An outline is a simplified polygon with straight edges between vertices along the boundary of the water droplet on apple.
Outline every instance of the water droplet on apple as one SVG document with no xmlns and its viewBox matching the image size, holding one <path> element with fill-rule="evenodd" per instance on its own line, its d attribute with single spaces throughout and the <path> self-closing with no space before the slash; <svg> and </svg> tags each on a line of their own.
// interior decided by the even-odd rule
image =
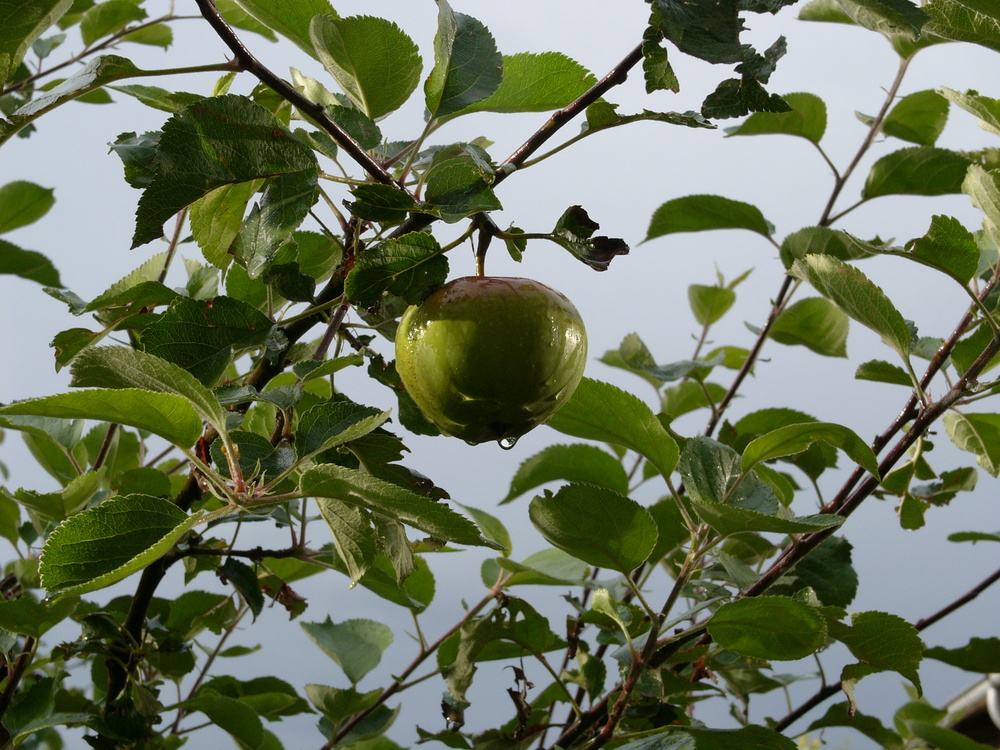
<svg viewBox="0 0 1000 750">
<path fill-rule="evenodd" d="M 498 439 L 498 444 L 502 449 L 507 450 L 514 448 L 517 442 L 517 437 L 503 437 Z"/>
</svg>

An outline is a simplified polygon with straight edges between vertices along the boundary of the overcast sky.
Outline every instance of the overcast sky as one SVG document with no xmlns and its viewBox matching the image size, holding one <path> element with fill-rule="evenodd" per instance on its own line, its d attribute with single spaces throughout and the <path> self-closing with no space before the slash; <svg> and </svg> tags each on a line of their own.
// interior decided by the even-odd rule
<svg viewBox="0 0 1000 750">
<path fill-rule="evenodd" d="M 723 133 L 648 123 L 600 134 L 507 181 L 497 191 L 505 210 L 495 217 L 501 227 L 513 223 L 529 231 L 547 231 L 567 206 L 582 204 L 608 235 L 624 237 L 633 250 L 599 275 L 549 243 L 532 243 L 519 266 L 497 249 L 489 257 L 490 274 L 532 276 L 566 293 L 580 309 L 589 331 L 591 356 L 586 375 L 625 386 L 652 403 L 652 390 L 642 381 L 595 361 L 630 332 L 638 332 L 661 363 L 689 358 L 698 329 L 687 307 L 687 285 L 714 283 L 719 270 L 728 280 L 752 268 L 754 273 L 737 290 L 739 302 L 713 333 L 714 342 L 749 347 L 753 336 L 743 324 L 762 325 L 784 271 L 774 249 L 759 236 L 734 231 L 673 235 L 641 245 L 653 210 L 669 199 L 706 192 L 754 203 L 776 227 L 778 238 L 817 221 L 833 182 L 827 166 L 805 140 L 777 137 L 725 138 Z M 122 180 L 120 162 L 106 147 L 122 131 L 156 130 L 166 117 L 116 94 L 114 107 L 70 104 L 40 120 L 38 133 L 0 148 L 0 183 L 25 178 L 56 189 L 56 206 L 44 220 L 4 238 L 47 255 L 61 272 L 64 285 L 89 300 L 160 249 L 155 243 L 129 251 L 137 193 Z M 852 610 L 881 609 L 915 620 L 936 610 L 997 567 L 992 548 L 944 542 L 952 530 L 998 530 L 995 481 L 983 473 L 978 491 L 928 515 L 929 529 L 901 532 L 891 503 L 871 500 L 845 527 L 861 577 L 861 593 Z M 789 48 L 768 88 L 777 93 L 808 91 L 827 101 L 829 125 L 823 147 L 840 168 L 849 161 L 865 133 L 854 112 L 875 114 L 895 73 L 896 55 L 881 37 L 861 29 L 796 21 L 794 6 L 775 17 L 750 15 L 751 41 L 763 48 L 785 33 Z M 904 389 L 852 380 L 858 362 L 891 356 L 872 333 L 852 324 L 848 361 L 833 360 L 771 343 L 730 419 L 763 407 L 792 406 L 824 420 L 843 422 L 868 440 L 888 424 L 905 401 Z M 648 8 L 644 2 L 455 0 L 452 7 L 481 19 L 492 31 L 502 52 L 561 50 L 601 77 L 639 41 Z M 495 512 L 522 538 L 513 556 L 521 558 L 543 544 L 527 525 L 527 500 L 496 509 L 518 464 L 546 445 L 569 440 L 541 427 L 506 452 L 493 445 L 470 447 L 455 439 L 414 438 L 407 463 L 447 489 L 456 501 Z M 0 401 L 65 391 L 68 374 L 54 372 L 48 341 L 62 329 L 87 325 L 29 281 L 0 276 L 0 337 L 7 360 L 0 372 Z M 895 259 L 878 259 L 863 267 L 925 335 L 947 335 L 965 306 L 964 297 L 931 272 Z M 963 195 L 937 198 L 883 198 L 848 215 L 840 226 L 860 236 L 894 237 L 901 242 L 924 233 L 933 214 L 953 214 L 975 229 L 981 219 Z M 996 96 L 996 54 L 968 45 L 941 45 L 918 54 L 900 94 L 945 86 Z M 645 96 L 640 73 L 606 96 L 624 111 L 692 111 L 731 70 L 672 55 L 683 90 Z M 442 142 L 489 137 L 493 160 L 502 161 L 544 121 L 544 115 L 495 116 L 483 114 L 460 118 L 435 134 Z M 118 51 L 145 68 L 220 62 L 227 50 L 196 20 L 176 26 L 177 43 L 168 53 L 134 46 Z M 391 17 L 418 43 L 428 71 L 437 12 L 433 1 L 335 1 L 340 15 L 367 14 Z M 478 552 L 465 552 L 432 561 L 441 593 L 433 608 L 443 625 L 456 620 L 459 599 L 478 599 Z M 307 619 L 398 618 L 362 592 L 347 592 L 345 581 L 332 578 L 314 590 Z M 971 635 L 989 635 L 995 626 L 996 594 L 988 592 L 982 601 L 924 634 L 928 645 L 959 646 Z M 292 47 L 244 34 L 249 47 L 283 76 L 291 66 L 322 80 L 321 66 Z M 902 679 L 892 674 L 863 682 L 859 690 L 862 710 L 883 716 L 903 699 Z M 10 485 L 53 490 L 51 479 L 38 473 L 13 432 L 0 452 L 11 471 Z M 954 109 L 940 145 L 965 149 L 998 144 L 966 112 Z M 339 683 L 335 667 L 317 667 L 317 653 L 293 625 L 291 634 L 303 648 L 282 656 L 310 682 Z M 929 699 L 940 704 L 974 677 L 928 664 L 924 678 Z M 417 95 L 402 111 L 379 124 L 390 139 L 411 138 L 422 125 L 422 101 Z M 355 382 L 339 381 L 349 395 L 384 408 L 395 406 L 391 393 L 369 387 L 360 371 Z M 942 431 L 935 456 L 939 470 L 973 462 L 951 450 Z M 472 254 L 460 249 L 450 255 L 453 276 L 474 273 Z M 400 720 L 399 728 L 439 726 L 434 697 L 427 716 Z M 390 668 L 406 660 L 408 641 L 400 632 L 386 660 Z M 208 93 L 215 77 L 206 74 L 175 84 L 188 91 Z M 863 166 L 845 192 L 843 207 L 855 201 L 867 171 Z M 680 431 L 695 435 L 706 421 L 702 414 L 679 422 Z M 866 163 L 907 143 L 880 142 Z M 244 74 L 234 90 L 248 92 L 254 82 Z M 270 619 L 280 634 L 282 618 L 273 612 Z M 285 726 L 274 727 L 291 748 Z M 168 6 L 147 2 L 151 14 Z M 860 736 L 852 736 L 852 747 L 865 747 Z M 303 742 L 313 743 L 308 721 Z M 251 629 L 248 643 L 262 637 Z"/>
</svg>

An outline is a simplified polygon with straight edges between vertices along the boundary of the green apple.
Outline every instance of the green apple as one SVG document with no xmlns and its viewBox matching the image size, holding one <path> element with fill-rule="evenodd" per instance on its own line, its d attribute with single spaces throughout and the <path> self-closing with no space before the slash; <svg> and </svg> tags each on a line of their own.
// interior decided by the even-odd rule
<svg viewBox="0 0 1000 750">
<path fill-rule="evenodd" d="M 453 280 L 404 313 L 396 335 L 396 368 L 406 389 L 424 415 L 444 433 L 474 443 L 496 440 L 506 447 L 523 434 L 550 418 L 571 396 L 584 372 L 587 348 L 585 327 L 579 313 L 565 295 L 530 279 L 477 276 Z"/>
</svg>

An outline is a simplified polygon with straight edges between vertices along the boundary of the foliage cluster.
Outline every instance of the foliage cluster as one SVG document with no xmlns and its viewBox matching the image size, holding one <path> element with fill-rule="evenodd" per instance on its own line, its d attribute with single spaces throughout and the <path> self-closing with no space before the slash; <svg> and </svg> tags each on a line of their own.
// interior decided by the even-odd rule
<svg viewBox="0 0 1000 750">
<path fill-rule="evenodd" d="M 951 730 L 945 713 L 922 700 L 919 666 L 927 658 L 975 673 L 1000 672 L 1000 639 L 985 634 L 959 649 L 926 648 L 919 633 L 987 589 L 1000 573 L 967 582 L 954 604 L 913 624 L 885 611 L 852 611 L 858 579 L 839 527 L 869 498 L 892 498 L 904 529 L 922 527 L 927 512 L 974 488 L 981 471 L 1000 476 L 1000 414 L 978 409 L 1000 389 L 987 375 L 1000 360 L 1000 150 L 958 151 L 936 146 L 952 108 L 1000 136 L 1000 101 L 978 92 L 942 89 L 897 96 L 911 60 L 930 45 L 972 43 L 1000 52 L 1000 8 L 990 0 L 811 0 L 798 10 L 805 21 L 859 25 L 885 37 L 899 58 L 898 72 L 852 161 L 839 167 L 825 153 L 826 104 L 814 93 L 776 94 L 766 89 L 786 41 L 758 50 L 744 40 L 745 15 L 784 12 L 796 0 L 647 0 L 650 20 L 619 64 L 600 79 L 560 52 L 503 54 L 483 23 L 439 0 L 432 59 L 391 19 L 339 15 L 327 0 L 196 0 L 201 16 L 231 51 L 232 59 L 208 66 L 145 70 L 118 53 L 135 44 L 171 47 L 176 13 L 151 18 L 143 0 L 0 0 L 0 144 L 30 136 L 37 119 L 70 102 L 108 103 L 111 90 L 164 113 L 159 131 L 120 133 L 111 146 L 138 196 L 133 248 L 161 247 L 92 300 L 73 293 L 47 256 L 0 239 L 0 271 L 37 283 L 87 322 L 54 335 L 55 366 L 70 372 L 72 391 L 0 406 L 0 427 L 19 434 L 59 490 L 0 489 L 0 535 L 10 547 L 0 588 L 0 747 L 61 747 L 65 737 L 82 737 L 92 747 L 181 748 L 208 722 L 246 748 L 282 748 L 281 719 L 313 714 L 317 747 L 392 750 L 404 742 L 435 742 L 463 750 L 525 747 L 788 750 L 799 732 L 846 725 L 885 748 L 982 748 Z M 553 243 L 598 272 L 630 250 L 579 206 L 568 206 L 550 232 L 496 225 L 497 185 L 595 133 L 644 120 L 701 130 L 739 116 L 731 137 L 773 134 L 804 139 L 823 155 L 836 180 L 820 220 L 781 238 L 756 206 L 717 195 L 674 197 L 654 211 L 645 240 L 681 233 L 734 228 L 757 234 L 779 251 L 784 268 L 768 315 L 746 345 L 709 346 L 710 332 L 732 307 L 741 278 L 689 288 L 699 343 L 691 359 L 662 364 L 636 334 L 601 358 L 655 388 L 656 407 L 627 391 L 588 377 L 549 425 L 580 442 L 550 446 L 522 462 L 504 502 L 532 494 L 526 514 L 550 547 L 518 560 L 504 524 L 484 509 L 457 505 L 443 488 L 405 466 L 406 436 L 435 434 L 399 383 L 389 344 L 402 311 L 446 282 L 450 251 L 471 244 L 481 262 L 490 248 L 521 260 L 535 243 Z M 893 387 L 900 413 L 870 445 L 847 427 L 787 408 L 751 409 L 731 422 L 727 410 L 770 341 L 844 358 L 849 326 L 863 325 L 882 337 L 889 358 L 859 363 L 856 377 Z M 224 674 L 219 656 L 253 658 L 226 640 L 271 601 L 343 672 L 341 685 L 292 685 L 261 668 L 251 681 Z M 919 331 L 860 267 L 873 255 L 930 267 L 969 297 L 965 312 L 930 335 Z M 983 217 L 981 229 L 935 214 L 924 235 L 904 243 L 856 237 L 835 225 L 856 206 L 888 196 L 936 196 L 965 193 Z M 678 89 L 670 56 L 690 55 L 730 70 L 696 112 L 624 112 L 606 97 L 635 69 L 649 92 Z M 309 620 L 295 582 L 319 574 L 344 577 L 398 607 L 400 622 Z M 450 628 L 425 637 L 421 616 L 435 597 L 434 560 L 463 546 L 493 549 Z M 541 127 L 507 159 L 498 162 L 486 137 L 442 143 L 440 126 L 474 112 L 539 113 Z M 854 687 L 878 672 L 897 672 L 913 689 L 891 727 L 857 710 Z M 0 186 L 0 233 L 40 221 L 54 203 L 51 189 L 21 179 Z M 490 728 L 464 726 L 478 666 L 503 662 L 512 676 Z M 285 80 L 250 51 L 259 37 L 290 42 L 330 74 L 323 82 L 292 69 Z M 441 683 L 443 721 L 410 729 L 392 725 L 408 689 Z M 805 680 L 816 692 L 765 727 L 747 721 L 750 700 Z M 412 626 L 414 656 L 381 688 L 360 689 L 394 638 Z M 423 130 L 404 142 L 384 139 L 379 125 L 415 96 L 427 108 Z M 852 655 L 836 679 L 780 672 L 780 663 L 822 658 L 833 643 Z M 878 136 L 903 143 L 872 164 L 858 200 L 844 208 L 842 190 Z M 979 465 L 933 466 L 928 433 L 938 426 Z M 158 76 L 218 72 L 209 95 L 157 87 Z M 711 727 L 699 721 L 698 703 L 721 695 L 741 728 Z M 389 389 L 399 401 L 393 414 L 356 401 L 360 381 Z M 165 283 L 182 247 L 198 248 L 181 287 Z M 708 421 L 698 434 L 681 434 L 674 420 L 701 411 Z M 843 696 L 805 729 L 789 729 L 806 713 L 837 695 Z M 241 541 L 250 522 L 271 530 L 266 548 Z M 554 592 L 567 592 L 564 623 L 544 615 Z M 953 541 L 1000 543 L 1000 534 L 974 528 Z M 92 592 L 135 582 L 132 595 L 109 599 Z M 170 574 L 183 580 L 184 592 L 170 600 L 162 594 Z M 230 92 L 248 77 L 255 83 L 249 96 Z"/>
</svg>

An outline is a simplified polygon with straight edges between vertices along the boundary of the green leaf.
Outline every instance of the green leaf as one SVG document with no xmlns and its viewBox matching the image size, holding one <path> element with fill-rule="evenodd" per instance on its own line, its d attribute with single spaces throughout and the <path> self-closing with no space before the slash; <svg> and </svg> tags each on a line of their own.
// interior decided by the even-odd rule
<svg viewBox="0 0 1000 750">
<path fill-rule="evenodd" d="M 758 463 L 789 455 L 793 455 L 804 451 L 817 441 L 824 441 L 846 452 L 853 461 L 877 478 L 880 477 L 877 458 L 868 445 L 854 432 L 848 428 L 834 423 L 810 422 L 809 423 L 788 425 L 768 433 L 751 441 L 744 451 L 741 462 L 742 470 L 747 471 Z"/>
<path fill-rule="evenodd" d="M 22 249 L 4 240 L 0 240 L 0 274 L 9 274 L 18 276 L 48 286 L 63 287 L 58 272 L 50 260 L 40 253 Z"/>
<path fill-rule="evenodd" d="M 34 223 L 44 216 L 51 208 L 55 202 L 52 189 L 44 188 L 32 182 L 20 180 L 7 183 L 0 187 L 0 234 L 5 232 Z"/>
<path fill-rule="evenodd" d="M 337 15 L 328 0 L 235 0 L 238 6 L 268 29 L 272 29 L 291 41 L 313 58 L 319 59 L 310 37 L 310 25 L 313 18 L 321 14 Z"/>
<path fill-rule="evenodd" d="M 656 5 L 652 5 L 649 24 L 643 34 L 643 41 L 641 49 L 643 59 L 642 63 L 646 93 L 650 94 L 656 91 L 669 90 L 677 93 L 680 89 L 679 81 L 669 61 L 667 50 L 664 44 L 660 28 L 663 22 L 662 14 Z"/>
<path fill-rule="evenodd" d="M 597 271 L 606 270 L 614 258 L 629 253 L 629 247 L 622 239 L 593 235 L 600 227 L 581 206 L 575 204 L 562 213 L 552 232 L 547 238 L 563 247 L 578 259 Z"/>
<path fill-rule="evenodd" d="M 359 254 L 345 281 L 345 291 L 350 299 L 362 307 L 374 306 L 386 291 L 403 298 L 409 304 L 418 304 L 430 289 L 440 286 L 446 281 L 449 270 L 448 260 L 436 240 L 430 233 L 412 232 L 399 237 L 388 240 Z"/>
<path fill-rule="evenodd" d="M 80 22 L 80 28 L 81 36 L 85 45 L 89 46 L 99 39 L 122 29 L 131 22 L 144 20 L 147 16 L 146 12 L 138 5 L 130 0 L 105 0 L 94 5 L 85 12 Z"/>
<path fill-rule="evenodd" d="M 981 128 L 996 135 L 1000 135 L 1000 100 L 981 95 L 971 91 L 963 93 L 943 86 L 939 92 L 944 98 L 976 116 Z"/>
<path fill-rule="evenodd" d="M 928 648 L 924 653 L 924 657 L 929 657 L 966 671 L 984 674 L 1000 672 L 1000 639 L 995 637 L 985 638 L 972 637 L 965 646 L 954 649 L 939 647 Z"/>
<path fill-rule="evenodd" d="M 196 696 L 181 703 L 178 705 L 204 713 L 210 720 L 210 724 L 218 727 L 232 736 L 243 747 L 263 750 L 265 733 L 264 727 L 256 710 L 240 700 L 203 688 Z"/>
<path fill-rule="evenodd" d="M 220 269 L 226 269 L 234 257 L 230 249 L 241 229 L 248 202 L 261 186 L 261 181 L 254 180 L 220 187 L 210 191 L 189 206 L 189 216 L 192 236 L 201 248 L 205 260 Z"/>
<path fill-rule="evenodd" d="M 855 375 L 856 379 L 900 385 L 908 387 L 912 386 L 912 382 L 906 371 L 897 366 L 881 360 L 871 360 L 858 366 Z"/>
<path fill-rule="evenodd" d="M 864 27 L 890 36 L 901 35 L 916 40 L 920 35 L 923 26 L 931 17 L 919 7 L 908 0 L 840 0 L 841 5 L 854 22 Z"/>
<path fill-rule="evenodd" d="M 770 238 L 774 230 L 773 226 L 766 220 L 758 208 L 750 204 L 712 195 L 693 195 L 671 200 L 661 205 L 654 213 L 644 241 L 677 232 L 690 232 L 721 229 L 745 229 Z"/>
<path fill-rule="evenodd" d="M 143 330 L 143 347 L 147 353 L 182 367 L 206 385 L 214 385 L 232 361 L 234 354 L 250 348 L 264 346 L 274 325 L 270 319 L 251 305 L 228 296 L 218 296 L 206 302 L 179 295 L 159 318 Z"/>
<path fill-rule="evenodd" d="M 313 150 L 295 138 L 273 114 L 248 98 L 234 95 L 203 99 L 170 118 L 164 125 L 157 150 L 154 175 L 139 201 L 133 248 L 162 237 L 162 226 L 171 216 L 216 188 L 229 184 L 301 172 L 316 175 L 317 165 Z"/>
<path fill-rule="evenodd" d="M 839 525 L 844 518 L 824 514 L 791 518 L 779 516 L 780 504 L 772 489 L 754 473 L 742 471 L 740 455 L 731 448 L 709 438 L 697 437 L 687 442 L 677 467 L 689 495 L 700 518 L 723 536 L 747 532 L 808 533 Z"/>
<path fill-rule="evenodd" d="M 492 95 L 461 110 L 460 114 L 484 111 L 506 113 L 529 112 L 543 112 L 561 108 L 571 103 L 597 82 L 596 77 L 576 61 L 558 52 L 530 53 L 526 52 L 503 56 L 503 76 L 500 85 Z"/>
<path fill-rule="evenodd" d="M 810 0 L 801 8 L 798 18 L 802 20 L 818 22 L 839 23 L 850 25 L 856 25 L 852 18 L 845 11 L 839 0 Z"/>
<path fill-rule="evenodd" d="M 435 65 L 424 85 L 425 103 L 431 119 L 452 115 L 493 95 L 502 83 L 504 61 L 489 30 L 475 18 L 453 11 L 446 0 L 438 0 L 438 27 L 434 42 Z"/>
<path fill-rule="evenodd" d="M 677 445 L 647 405 L 635 396 L 609 384 L 583 377 L 573 396 L 547 423 L 559 432 L 580 438 L 606 442 L 629 448 L 646 457 L 664 477 L 668 477 L 676 466 L 679 452 Z"/>
<path fill-rule="evenodd" d="M 944 426 L 953 443 L 960 449 L 973 453 L 977 456 L 977 463 L 994 477 L 1000 476 L 1000 414 L 964 413 L 949 411 L 942 417 Z"/>
<path fill-rule="evenodd" d="M 81 352 L 73 361 L 71 386 L 77 387 L 112 388 L 121 389 L 134 388 L 177 395 L 189 402 L 203 419 L 210 423 L 221 435 L 226 433 L 226 413 L 213 394 L 190 374 L 176 365 L 148 354 L 126 347 L 91 347 Z"/>
<path fill-rule="evenodd" d="M 394 23 L 385 19 L 369 16 L 339 17 L 335 15 L 318 15 L 313 18 L 310 25 L 310 37 L 314 48 L 325 68 L 341 86 L 356 107 L 373 120 L 379 119 L 399 108 L 416 88 L 421 77 L 422 65 L 416 44 Z"/>
<path fill-rule="evenodd" d="M 320 512 L 330 529 L 338 555 L 346 567 L 352 585 L 359 582 L 373 562 L 377 552 L 375 534 L 368 516 L 362 509 L 330 498 L 326 498 L 317 504 Z"/>
<path fill-rule="evenodd" d="M 355 200 L 347 204 L 353 215 L 367 220 L 390 224 L 397 224 L 402 222 L 411 211 L 417 209 L 417 201 L 406 191 L 393 185 L 386 185 L 365 183 L 360 185 L 354 186 L 351 190 Z"/>
<path fill-rule="evenodd" d="M 957 152 L 930 146 L 916 146 L 895 151 L 881 158 L 872 165 L 862 192 L 863 199 L 867 200 L 881 196 L 897 194 L 930 196 L 957 193 L 961 192 L 966 173 L 972 163 L 966 155 Z"/>
<path fill-rule="evenodd" d="M 787 597 L 763 596 L 736 600 L 721 606 L 707 623 L 708 634 L 722 647 L 753 658 L 784 661 L 806 658 L 826 644 L 826 627 L 824 618 L 815 608 L 802 601 Z"/>
<path fill-rule="evenodd" d="M 796 260 L 810 253 L 830 255 L 844 261 L 864 258 L 873 255 L 872 247 L 845 232 L 824 227 L 806 227 L 789 235 L 783 240 L 780 251 L 782 261 L 787 269 Z"/>
<path fill-rule="evenodd" d="M 791 275 L 811 283 L 821 294 L 839 307 L 850 317 L 879 334 L 887 344 L 908 361 L 911 345 L 911 335 L 909 326 L 884 292 L 854 267 L 827 255 L 810 254 L 794 262 L 789 271 Z"/>
<path fill-rule="evenodd" d="M 528 491 L 546 483 L 558 480 L 602 486 L 624 495 L 628 493 L 628 478 L 624 468 L 619 460 L 600 447 L 583 444 L 551 445 L 521 463 L 511 481 L 510 490 L 500 504 L 506 504 Z"/>
<path fill-rule="evenodd" d="M 111 585 L 144 568 L 167 553 L 182 536 L 199 520 L 200 514 L 188 515 L 168 500 L 142 495 L 128 495 L 115 497 L 71 517 L 53 531 L 42 550 L 39 569 L 42 584 L 51 595 L 67 596 L 93 591 Z"/>
<path fill-rule="evenodd" d="M 871 611 L 852 614 L 850 626 L 833 620 L 828 623 L 829 635 L 845 644 L 854 656 L 867 666 L 877 671 L 890 670 L 900 674 L 920 690 L 918 668 L 923 656 L 924 646 L 915 628 L 898 616 L 882 612 Z"/>
<path fill-rule="evenodd" d="M 991 746 L 974 740 L 964 733 L 924 721 L 911 720 L 904 723 L 913 736 L 930 743 L 941 750 L 992 750 Z"/>
<path fill-rule="evenodd" d="M 485 536 L 504 549 L 504 554 L 510 554 L 513 547 L 511 536 L 502 522 L 497 517 L 478 508 L 466 505 L 459 505 L 462 509 L 468 513 L 480 528 Z"/>
<path fill-rule="evenodd" d="M 475 213 L 502 210 L 502 206 L 490 186 L 493 180 L 492 170 L 485 169 L 481 162 L 464 150 L 454 158 L 447 158 L 436 163 L 425 174 L 426 189 L 425 196 L 428 210 L 449 223 L 457 222 Z"/>
<path fill-rule="evenodd" d="M 519 562 L 506 558 L 500 558 L 495 561 L 499 567 L 514 574 L 507 580 L 507 586 L 522 585 L 580 585 L 590 573 L 591 569 L 585 562 L 556 548 L 547 548 L 531 555 Z M 489 586 L 497 579 L 495 574 L 490 577 Z"/>
<path fill-rule="evenodd" d="M 924 28 L 930 33 L 952 40 L 974 43 L 995 51 L 1000 51 L 1000 20 L 995 11 L 989 15 L 977 11 L 974 7 L 990 7 L 978 5 L 973 7 L 969 0 L 929 0 L 923 4 L 923 10 L 930 14 L 931 18 Z"/>
<path fill-rule="evenodd" d="M 26 595 L 16 599 L 0 601 L 0 627 L 10 633 L 24 634 L 39 638 L 51 629 L 68 619 L 80 604 L 80 600 L 72 597 L 52 598 L 39 602 Z"/>
<path fill-rule="evenodd" d="M 383 424 L 389 417 L 390 411 L 381 412 L 376 408 L 363 406 L 347 400 L 320 403 L 305 411 L 300 417 L 296 432 L 295 450 L 300 459 L 304 459 L 356 439 L 363 437 Z"/>
<path fill-rule="evenodd" d="M 232 557 L 228 557 L 218 569 L 218 574 L 224 582 L 228 581 L 239 594 L 252 614 L 254 621 L 260 615 L 264 605 L 264 597 L 260 582 L 254 568 Z"/>
<path fill-rule="evenodd" d="M 179 395 L 135 389 L 104 389 L 98 388 L 21 401 L 0 408 L 0 415 L 30 415 L 71 419 L 91 419 L 123 424 L 150 431 L 183 448 L 191 447 L 202 434 L 201 418 L 188 401 Z"/>
<path fill-rule="evenodd" d="M 260 202 L 253 205 L 230 249 L 233 255 L 241 260 L 250 279 L 255 279 L 263 273 L 277 253 L 291 238 L 293 232 L 306 217 L 318 196 L 317 173 L 311 169 L 277 176 L 268 181 Z"/>
<path fill-rule="evenodd" d="M 906 248 L 907 252 L 894 252 L 890 254 L 914 259 L 923 264 L 939 270 L 955 279 L 959 284 L 966 286 L 977 272 L 979 266 L 980 250 L 974 235 L 963 226 L 959 220 L 952 217 L 936 215 L 932 219 L 931 225 L 924 235 L 907 243 Z"/>
<path fill-rule="evenodd" d="M 42 34 L 62 17 L 73 4 L 73 0 L 0 0 L 0 56 L 5 54 L 10 55 L 8 66 L 10 70 L 15 70 L 22 61 L 27 51 Z M 4 78 L 0 75 L 0 86 Z"/>
<path fill-rule="evenodd" d="M 732 289 L 718 286 L 709 286 L 693 284 L 688 287 L 688 296 L 690 305 L 696 320 L 701 326 L 709 326 L 720 320 L 736 301 L 736 294 Z"/>
<path fill-rule="evenodd" d="M 536 497 L 530 502 L 529 513 L 532 522 L 550 544 L 592 565 L 615 570 L 627 574 L 645 561 L 655 546 L 657 539 L 657 527 L 648 511 L 630 498 L 603 487 L 575 483 L 564 486 L 556 493 Z"/>
<path fill-rule="evenodd" d="M 8 118 L 10 127 L 0 119 L 0 145 L 40 116 L 65 103 L 79 98 L 108 84 L 122 79 L 146 74 L 127 59 L 114 55 L 104 55 L 91 60 L 73 75 L 53 88 L 40 94 L 20 107 Z"/>
<path fill-rule="evenodd" d="M 775 321 L 769 332 L 770 337 L 780 343 L 787 345 L 801 345 L 823 356 L 838 357 L 847 357 L 846 343 L 849 330 L 849 320 L 847 315 L 826 298 L 815 298 L 800 299 L 784 309 Z"/>
<path fill-rule="evenodd" d="M 1000 170 L 992 170 L 988 171 L 979 165 L 973 164 L 969 168 L 962 186 L 962 191 L 969 196 L 974 206 L 984 213 L 983 226 L 989 238 L 995 243 L 1000 242 Z"/>
<path fill-rule="evenodd" d="M 873 740 L 879 747 L 897 750 L 903 747 L 903 742 L 900 736 L 894 732 L 885 728 L 879 719 L 866 715 L 859 711 L 851 709 L 851 704 L 845 702 L 831 705 L 825 715 L 811 723 L 808 728 L 809 732 L 829 727 L 850 727 Z"/>
<path fill-rule="evenodd" d="M 824 606 L 847 608 L 856 596 L 859 582 L 858 575 L 851 563 L 852 545 L 846 539 L 830 536 L 822 542 L 794 566 L 791 572 L 782 577 L 768 592 L 773 594 L 786 595 L 796 594 L 806 588 L 811 588 Z"/>
<path fill-rule="evenodd" d="M 443 540 L 475 546 L 496 546 L 483 538 L 473 523 L 452 510 L 444 503 L 434 501 L 363 472 L 331 464 L 323 464 L 308 470 L 301 476 L 300 487 L 302 494 L 318 498 L 318 502 L 328 497 L 363 508 L 367 508 L 414 527 Z"/>
<path fill-rule="evenodd" d="M 826 105 L 820 97 L 809 93 L 793 93 L 783 95 L 782 98 L 792 110 L 785 112 L 764 112 L 754 113 L 738 126 L 726 129 L 727 137 L 772 134 L 782 134 L 801 137 L 818 144 L 824 135 L 827 122 Z"/>
<path fill-rule="evenodd" d="M 896 102 L 883 123 L 883 132 L 888 135 L 923 146 L 933 146 L 944 129 L 948 116 L 948 100 L 938 92 L 931 90 L 926 90 L 909 94 Z"/>
<path fill-rule="evenodd" d="M 773 730 L 766 727 L 751 725 L 736 729 L 713 729 L 698 727 L 671 727 L 658 733 L 617 746 L 618 750 L 794 750 L 797 746 L 793 741 Z"/>
<path fill-rule="evenodd" d="M 329 617 L 322 623 L 301 623 L 302 628 L 320 649 L 341 666 L 345 674 L 355 687 L 367 673 L 379 665 L 383 654 L 393 641 L 393 632 L 388 626 L 375 621 L 364 619 L 351 619 L 338 623 L 333 623 Z"/>
</svg>

